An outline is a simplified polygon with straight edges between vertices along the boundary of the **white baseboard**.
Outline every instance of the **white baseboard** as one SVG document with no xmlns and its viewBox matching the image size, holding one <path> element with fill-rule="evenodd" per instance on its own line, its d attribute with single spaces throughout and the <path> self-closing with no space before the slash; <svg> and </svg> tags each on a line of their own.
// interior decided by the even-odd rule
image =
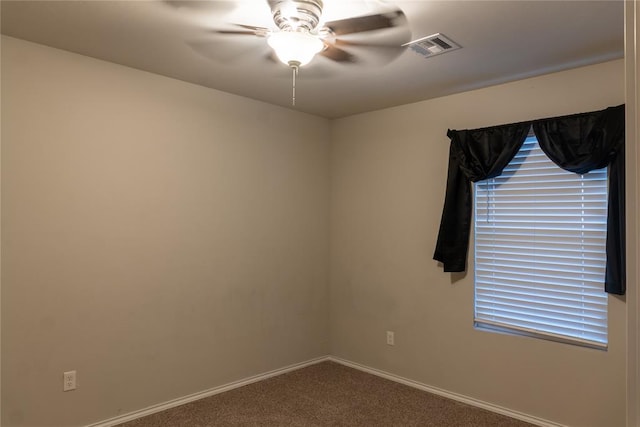
<svg viewBox="0 0 640 427">
<path fill-rule="evenodd" d="M 126 414 L 115 417 L 86 426 L 87 427 L 112 427 L 122 423 L 130 421 L 172 408 L 188 403 L 208 397 L 263 380 L 325 361 L 329 359 L 328 355 L 278 369 L 223 385 L 175 399 Z"/>
<path fill-rule="evenodd" d="M 111 427 L 191 402 L 205 398 L 256 382 L 280 375 L 325 361 L 331 361 L 418 389 L 434 394 L 517 419 L 542 427 L 564 427 L 563 425 L 526 414 L 476 399 L 441 389 L 360 364 L 334 356 L 324 356 L 264 373 L 175 399 L 89 425 L 85 427 Z"/>
<path fill-rule="evenodd" d="M 327 359 L 334 362 L 356 369 L 399 383 L 431 393 L 493 412 L 543 427 L 566 427 L 561 424 L 556 423 L 486 402 L 459 394 L 444 390 L 386 372 L 330 355 Z"/>
</svg>

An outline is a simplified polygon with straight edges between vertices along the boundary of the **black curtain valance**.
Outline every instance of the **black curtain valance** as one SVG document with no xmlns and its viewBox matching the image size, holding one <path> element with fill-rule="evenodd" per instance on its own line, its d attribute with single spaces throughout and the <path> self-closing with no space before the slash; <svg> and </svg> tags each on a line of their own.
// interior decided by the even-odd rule
<svg viewBox="0 0 640 427">
<path fill-rule="evenodd" d="M 519 150 L 532 127 L 542 149 L 553 162 L 563 169 L 580 174 L 609 166 L 609 186 L 607 244 L 607 256 L 605 290 L 610 293 L 624 294 L 626 289 L 625 276 L 625 204 L 624 135 L 625 117 L 624 104 L 598 111 L 472 130 L 449 130 L 447 135 L 451 139 L 446 194 L 434 259 L 443 263 L 445 272 L 465 272 L 470 232 L 472 207 L 471 183 L 498 176 Z"/>
</svg>

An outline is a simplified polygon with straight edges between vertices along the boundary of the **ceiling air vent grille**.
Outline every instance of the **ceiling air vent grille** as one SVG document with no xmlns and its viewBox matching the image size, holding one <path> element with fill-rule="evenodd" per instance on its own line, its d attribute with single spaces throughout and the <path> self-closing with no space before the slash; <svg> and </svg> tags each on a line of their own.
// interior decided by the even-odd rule
<svg viewBox="0 0 640 427">
<path fill-rule="evenodd" d="M 462 47 L 442 34 L 440 32 L 432 35 L 412 41 L 403 45 L 408 47 L 416 53 L 424 57 L 429 57 L 452 51 Z"/>
</svg>

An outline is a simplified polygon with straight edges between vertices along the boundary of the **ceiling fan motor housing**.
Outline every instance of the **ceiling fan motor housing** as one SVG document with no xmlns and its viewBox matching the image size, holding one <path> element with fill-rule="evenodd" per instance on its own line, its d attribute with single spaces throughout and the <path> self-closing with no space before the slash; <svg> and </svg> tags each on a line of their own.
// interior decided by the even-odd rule
<svg viewBox="0 0 640 427">
<path fill-rule="evenodd" d="M 306 31 L 311 32 L 318 26 L 322 14 L 323 4 L 322 0 L 268 0 L 271 9 L 274 22 L 280 30 L 287 31 Z"/>
</svg>

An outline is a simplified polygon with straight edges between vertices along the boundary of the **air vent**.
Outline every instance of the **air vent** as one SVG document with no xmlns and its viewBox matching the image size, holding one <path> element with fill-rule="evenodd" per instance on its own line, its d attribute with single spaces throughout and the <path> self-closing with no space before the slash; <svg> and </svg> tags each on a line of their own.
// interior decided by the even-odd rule
<svg viewBox="0 0 640 427">
<path fill-rule="evenodd" d="M 416 53 L 424 57 L 430 57 L 461 48 L 462 47 L 442 34 L 440 32 L 432 35 L 412 41 L 403 45 L 408 47 Z"/>
</svg>

